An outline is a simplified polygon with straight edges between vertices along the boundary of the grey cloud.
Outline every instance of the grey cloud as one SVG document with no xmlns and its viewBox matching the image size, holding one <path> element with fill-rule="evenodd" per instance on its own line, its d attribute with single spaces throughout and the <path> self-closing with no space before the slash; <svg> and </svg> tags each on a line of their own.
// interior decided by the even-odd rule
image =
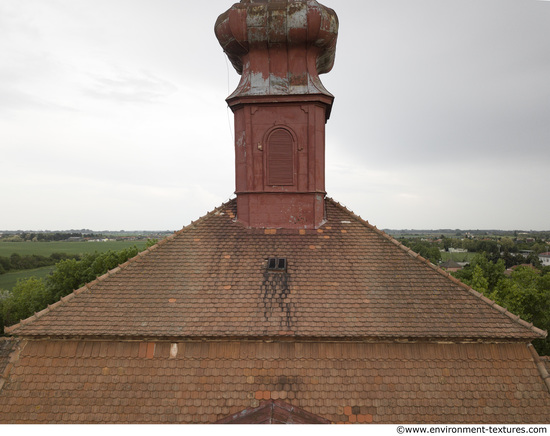
<svg viewBox="0 0 550 436">
<path fill-rule="evenodd" d="M 390 156 L 393 165 L 405 166 L 428 161 L 441 165 L 450 158 L 467 163 L 475 155 L 477 159 L 492 161 L 511 161 L 516 150 L 538 154 L 550 163 L 549 145 L 550 93 L 550 3 L 540 2 L 485 0 L 481 1 L 447 2 L 422 1 L 408 2 L 378 2 L 376 8 L 364 7 L 372 15 L 366 15 L 364 27 L 345 28 L 346 20 L 354 19 L 344 3 L 339 9 L 342 31 L 335 70 L 324 84 L 337 96 L 329 129 L 341 138 L 340 143 L 349 145 L 349 151 L 365 162 L 384 164 Z"/>
</svg>

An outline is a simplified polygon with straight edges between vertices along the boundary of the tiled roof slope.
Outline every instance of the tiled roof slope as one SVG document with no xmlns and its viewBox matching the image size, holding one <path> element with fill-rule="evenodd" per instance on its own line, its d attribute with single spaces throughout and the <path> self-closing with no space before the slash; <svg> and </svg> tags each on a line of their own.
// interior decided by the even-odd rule
<svg viewBox="0 0 550 436">
<path fill-rule="evenodd" d="M 275 337 L 279 336 L 341 338 L 481 338 L 523 340 L 544 337 L 545 333 L 511 315 L 410 251 L 331 200 L 326 200 L 327 223 L 319 230 L 277 230 L 247 229 L 235 220 L 235 201 L 230 202 L 144 253 L 69 296 L 59 303 L 7 331 L 13 335 L 30 336 L 176 338 L 185 337 Z M 265 271 L 268 257 L 285 257 L 288 263 L 287 273 Z"/>
<path fill-rule="evenodd" d="M 250 407 L 258 407 L 263 400 L 280 400 L 333 422 L 384 423 L 499 423 L 550 424 L 550 394 L 541 379 L 527 346 L 521 343 L 491 344 L 380 343 L 376 344 L 321 342 L 265 342 L 243 341 L 169 343 L 165 342 L 149 343 L 134 341 L 56 341 L 30 340 L 23 350 L 9 380 L 0 392 L 0 423 L 211 423 Z"/>
<path fill-rule="evenodd" d="M 10 372 L 19 355 L 18 350 L 19 341 L 12 338 L 0 337 L 0 392 L 4 385 L 9 378 Z"/>
<path fill-rule="evenodd" d="M 4 370 L 8 363 L 9 359 L 9 355 L 11 354 L 12 348 L 14 342 L 13 340 L 9 340 L 6 338 L 0 338 L 0 375 Z"/>
<path fill-rule="evenodd" d="M 224 418 L 215 422 L 217 424 L 330 424 L 330 421 L 284 402 L 280 400 L 275 400 L 271 399 L 266 401 L 262 401 L 258 407 L 246 409 Z"/>
<path fill-rule="evenodd" d="M 11 338 L 7 338 L 3 337 L 5 338 L 0 338 L 0 377 L 4 373 L 10 361 L 10 357 L 15 349 L 18 343 L 18 341 Z"/>
</svg>

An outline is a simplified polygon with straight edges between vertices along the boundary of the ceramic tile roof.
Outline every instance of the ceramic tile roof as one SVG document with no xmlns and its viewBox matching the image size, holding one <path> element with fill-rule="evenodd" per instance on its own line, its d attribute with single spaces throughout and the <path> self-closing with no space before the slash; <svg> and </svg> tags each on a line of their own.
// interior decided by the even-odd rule
<svg viewBox="0 0 550 436">
<path fill-rule="evenodd" d="M 164 241 L 40 313 L 6 331 L 21 336 L 172 338 L 242 337 L 353 338 L 440 338 L 529 340 L 546 336 L 544 332 L 512 315 L 409 250 L 333 201 L 326 200 L 326 224 L 317 230 L 248 229 L 236 221 L 235 201 L 231 201 Z M 266 271 L 266 260 L 271 257 L 287 258 L 287 273 Z"/>
<path fill-rule="evenodd" d="M 298 342 L 208 341 L 183 343 L 124 341 L 78 341 L 30 340 L 25 344 L 6 384 L 0 392 L 0 423 L 211 423 L 251 407 L 258 407 L 262 401 L 279 400 L 334 422 L 381 423 L 550 423 L 550 394 L 542 381 L 527 345 L 520 343 L 497 344 L 373 343 Z"/>
<path fill-rule="evenodd" d="M 327 424 L 331 423 L 330 421 L 312 414 L 302 409 L 298 408 L 280 400 L 275 400 L 272 399 L 260 402 L 260 406 L 246 409 L 215 422 L 217 424 Z"/>
<path fill-rule="evenodd" d="M 6 381 L 8 380 L 10 372 L 13 367 L 16 360 L 18 356 L 18 346 L 19 342 L 17 339 L 2 337 L 0 337 L 0 391 L 1 391 Z"/>
<path fill-rule="evenodd" d="M 459 269 L 463 267 L 462 266 L 454 260 L 450 259 L 451 260 L 447 260 L 447 261 L 440 264 L 438 265 L 442 268 L 448 269 L 451 268 Z"/>
<path fill-rule="evenodd" d="M 2 374 L 8 363 L 11 352 L 14 345 L 15 341 L 7 338 L 0 338 L 0 374 Z"/>
<path fill-rule="evenodd" d="M 11 338 L 0 337 L 0 375 L 2 375 L 6 369 L 10 361 L 10 357 L 12 353 L 15 349 L 17 345 L 18 341 Z"/>
</svg>

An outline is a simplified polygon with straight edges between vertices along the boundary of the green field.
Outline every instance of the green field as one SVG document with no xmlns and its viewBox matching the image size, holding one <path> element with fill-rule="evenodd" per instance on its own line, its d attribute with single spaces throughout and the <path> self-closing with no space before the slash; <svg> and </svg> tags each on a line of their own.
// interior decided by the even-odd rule
<svg viewBox="0 0 550 436">
<path fill-rule="evenodd" d="M 0 290 L 11 290 L 15 285 L 18 280 L 25 280 L 31 277 L 44 278 L 54 269 L 54 265 L 30 270 L 28 270 L 8 273 L 0 275 Z"/>
<path fill-rule="evenodd" d="M 147 241 L 119 241 L 97 242 L 69 242 L 62 241 L 58 242 L 0 242 L 0 256 L 8 257 L 13 253 L 17 253 L 21 255 L 30 255 L 35 254 L 37 255 L 48 256 L 53 253 L 78 254 L 82 254 L 98 252 L 105 252 L 110 250 L 117 251 L 130 247 L 135 246 L 141 249 L 145 247 Z"/>
</svg>

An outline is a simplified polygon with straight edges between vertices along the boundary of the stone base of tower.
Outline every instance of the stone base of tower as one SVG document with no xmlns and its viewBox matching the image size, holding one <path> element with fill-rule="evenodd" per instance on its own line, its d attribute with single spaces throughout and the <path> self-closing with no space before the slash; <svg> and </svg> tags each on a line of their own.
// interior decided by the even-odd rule
<svg viewBox="0 0 550 436">
<path fill-rule="evenodd" d="M 325 193 L 237 193 L 237 219 L 247 227 L 260 228 L 284 228 L 315 229 L 320 227 L 325 219 Z"/>
</svg>

